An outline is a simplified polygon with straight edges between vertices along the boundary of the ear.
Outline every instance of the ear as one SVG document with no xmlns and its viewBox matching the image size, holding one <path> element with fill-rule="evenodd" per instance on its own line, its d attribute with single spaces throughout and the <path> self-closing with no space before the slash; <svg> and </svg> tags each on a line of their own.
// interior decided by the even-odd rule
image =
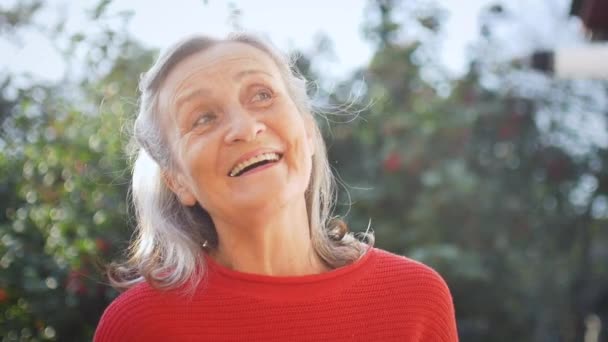
<svg viewBox="0 0 608 342">
<path fill-rule="evenodd" d="M 177 174 L 173 172 L 163 171 L 162 173 L 162 177 L 165 184 L 172 192 L 176 194 L 182 204 L 186 206 L 194 206 L 197 202 L 196 198 L 187 185 L 181 174 Z"/>
<path fill-rule="evenodd" d="M 309 147 L 310 157 L 314 156 L 315 150 L 315 138 L 317 134 L 318 126 L 317 128 L 316 123 L 312 113 L 307 113 L 304 117 L 304 124 Z"/>
</svg>

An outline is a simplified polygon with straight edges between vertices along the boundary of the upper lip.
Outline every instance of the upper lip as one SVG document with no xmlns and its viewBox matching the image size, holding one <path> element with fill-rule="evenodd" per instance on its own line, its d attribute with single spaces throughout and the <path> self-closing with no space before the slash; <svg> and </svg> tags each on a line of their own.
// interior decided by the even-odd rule
<svg viewBox="0 0 608 342">
<path fill-rule="evenodd" d="M 231 174 L 230 173 L 236 166 L 252 157 L 265 153 L 276 153 L 282 156 L 282 152 L 276 149 L 272 148 L 259 148 L 241 155 L 232 165 L 230 169 L 228 171 L 229 176 Z"/>
</svg>

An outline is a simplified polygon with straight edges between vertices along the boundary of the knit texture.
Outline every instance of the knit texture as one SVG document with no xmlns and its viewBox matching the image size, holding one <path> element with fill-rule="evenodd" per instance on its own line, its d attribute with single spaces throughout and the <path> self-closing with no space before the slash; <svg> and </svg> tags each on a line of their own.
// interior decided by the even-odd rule
<svg viewBox="0 0 608 342">
<path fill-rule="evenodd" d="M 105 311 L 97 328 L 94 342 L 145 341 L 362 341 L 449 342 L 458 341 L 452 298 L 445 282 L 434 270 L 416 261 L 374 248 L 355 263 L 326 273 L 305 276 L 279 277 L 243 273 L 226 268 L 208 258 L 208 272 L 193 296 L 189 296 L 177 290 L 159 291 L 144 283 L 137 285 L 119 296 Z"/>
</svg>

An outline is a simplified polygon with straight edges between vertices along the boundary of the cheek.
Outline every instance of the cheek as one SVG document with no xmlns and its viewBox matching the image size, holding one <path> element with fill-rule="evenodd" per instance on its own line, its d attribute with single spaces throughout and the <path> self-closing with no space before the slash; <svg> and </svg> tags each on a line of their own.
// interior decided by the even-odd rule
<svg viewBox="0 0 608 342">
<path fill-rule="evenodd" d="M 312 163 L 313 149 L 312 142 L 309 138 L 305 129 L 302 121 L 297 124 L 292 126 L 292 129 L 289 133 L 290 142 L 292 153 L 293 162 L 304 174 L 308 174 L 310 171 Z"/>
<path fill-rule="evenodd" d="M 191 141 L 189 145 L 185 149 L 184 153 L 182 154 L 185 166 L 190 177 L 190 178 L 197 187 L 196 191 L 198 192 L 204 180 L 206 185 L 212 186 L 214 178 L 217 178 L 215 174 L 216 162 L 217 153 L 213 152 L 217 150 L 207 142 L 200 138 L 200 141 Z"/>
<path fill-rule="evenodd" d="M 298 142 L 299 148 L 302 153 L 306 155 L 306 157 L 311 158 L 314 153 L 314 143 L 313 136 L 306 128 L 306 123 L 304 120 L 300 120 L 293 135 L 298 137 Z"/>
</svg>

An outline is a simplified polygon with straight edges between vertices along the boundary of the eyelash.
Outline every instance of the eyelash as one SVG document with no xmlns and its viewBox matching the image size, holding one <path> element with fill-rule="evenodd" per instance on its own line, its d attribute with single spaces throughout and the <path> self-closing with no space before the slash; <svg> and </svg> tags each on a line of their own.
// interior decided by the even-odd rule
<svg viewBox="0 0 608 342">
<path fill-rule="evenodd" d="M 266 89 L 262 89 L 258 91 L 257 91 L 253 97 L 252 102 L 265 102 L 269 101 L 273 99 L 273 94 L 270 90 Z M 199 125 L 203 125 L 209 123 L 207 122 L 200 122 L 210 118 L 214 120 L 218 117 L 212 112 L 207 112 L 203 114 L 194 122 L 193 127 L 195 127 Z M 260 95 L 264 95 L 267 97 L 263 99 L 258 99 L 256 100 Z"/>
<path fill-rule="evenodd" d="M 270 100 L 273 98 L 273 94 L 270 90 L 266 89 L 262 89 L 258 91 L 257 91 L 253 97 L 252 103 L 253 102 L 265 102 Z M 264 99 L 256 100 L 259 96 L 260 95 L 264 95 L 267 97 Z"/>
<path fill-rule="evenodd" d="M 211 119 L 215 119 L 218 117 L 212 112 L 207 112 L 203 114 L 194 122 L 193 127 L 195 127 L 199 125 L 207 124 L 209 122 L 200 122 L 211 117 L 213 118 Z"/>
</svg>

